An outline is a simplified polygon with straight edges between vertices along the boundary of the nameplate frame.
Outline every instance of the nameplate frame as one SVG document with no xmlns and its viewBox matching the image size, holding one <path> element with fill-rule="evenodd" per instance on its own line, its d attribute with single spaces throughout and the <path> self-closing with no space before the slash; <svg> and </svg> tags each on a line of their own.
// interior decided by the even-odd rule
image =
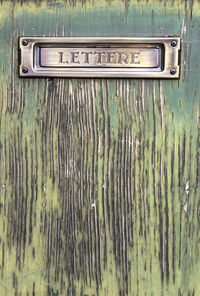
<svg viewBox="0 0 200 296">
<path fill-rule="evenodd" d="M 19 42 L 20 58 L 19 73 L 20 77 L 80 77 L 84 77 L 93 78 L 97 77 L 138 78 L 179 78 L 180 37 L 156 38 L 109 38 L 101 37 L 97 38 L 69 37 L 20 37 Z"/>
</svg>

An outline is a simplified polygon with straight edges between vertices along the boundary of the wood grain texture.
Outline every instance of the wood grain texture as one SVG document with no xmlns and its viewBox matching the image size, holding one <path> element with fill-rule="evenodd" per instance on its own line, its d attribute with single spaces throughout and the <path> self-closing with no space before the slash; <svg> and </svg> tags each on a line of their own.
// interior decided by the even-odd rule
<svg viewBox="0 0 200 296">
<path fill-rule="evenodd" d="M 200 295 L 200 231 L 200 216 L 199 167 L 200 163 L 199 47 L 200 43 L 199 32 L 200 10 L 198 1 L 127 1 L 1 1 L 0 8 L 0 203 L 0 296 L 61 296 L 116 296 L 195 296 Z M 113 36 L 154 37 L 173 35 L 182 36 L 181 67 L 181 80 L 103 79 L 24 79 L 18 77 L 18 36 Z"/>
</svg>

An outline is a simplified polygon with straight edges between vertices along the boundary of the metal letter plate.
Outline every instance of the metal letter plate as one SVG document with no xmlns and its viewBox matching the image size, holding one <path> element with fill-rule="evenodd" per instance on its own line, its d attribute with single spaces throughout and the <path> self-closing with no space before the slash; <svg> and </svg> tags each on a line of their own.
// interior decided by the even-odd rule
<svg viewBox="0 0 200 296">
<path fill-rule="evenodd" d="M 21 37 L 19 40 L 19 46 L 21 53 L 21 63 L 19 67 L 19 73 L 21 77 L 37 76 L 52 77 L 113 77 L 154 78 L 179 78 L 179 60 L 180 38 L 89 38 L 76 38 L 58 37 L 54 38 L 48 37 Z"/>
</svg>

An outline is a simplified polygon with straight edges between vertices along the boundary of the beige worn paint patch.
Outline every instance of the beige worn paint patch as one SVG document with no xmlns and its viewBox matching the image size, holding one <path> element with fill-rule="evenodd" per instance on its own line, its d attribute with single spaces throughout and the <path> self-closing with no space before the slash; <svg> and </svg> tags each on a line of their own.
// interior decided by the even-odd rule
<svg viewBox="0 0 200 296">
<path fill-rule="evenodd" d="M 187 10 L 191 10 L 193 6 L 193 12 L 196 16 L 200 14 L 200 9 L 198 0 L 194 0 L 193 3 L 189 1 L 186 3 L 180 0 L 176 1 L 165 1 L 161 2 L 158 0 L 142 0 L 138 2 L 137 0 L 123 1 L 125 0 L 109 0 L 111 1 L 101 0 L 96 1 L 94 0 L 89 0 L 84 2 L 80 1 L 76 1 L 71 4 L 65 1 L 58 1 L 48 4 L 46 0 L 41 1 L 38 3 L 34 3 L 31 1 L 27 1 L 22 4 L 20 3 L 14 3 L 10 0 L 11 1 L 4 1 L 1 6 L 0 15 L 0 20 L 6 17 L 6 15 L 10 15 L 11 10 L 14 9 L 14 13 L 17 14 L 25 10 L 33 13 L 37 13 L 36 10 L 41 9 L 39 10 L 45 9 L 46 12 L 50 13 L 54 13 L 56 9 L 61 9 L 67 6 L 72 9 L 83 8 L 87 9 L 95 7 L 103 7 L 112 5 L 120 5 L 128 10 L 128 7 L 135 5 L 138 7 L 146 6 L 146 5 L 150 6 L 154 5 L 159 12 L 159 8 L 164 8 L 169 11 L 173 12 L 175 8 L 179 10 L 185 10 L 185 6 L 187 6 Z"/>
</svg>

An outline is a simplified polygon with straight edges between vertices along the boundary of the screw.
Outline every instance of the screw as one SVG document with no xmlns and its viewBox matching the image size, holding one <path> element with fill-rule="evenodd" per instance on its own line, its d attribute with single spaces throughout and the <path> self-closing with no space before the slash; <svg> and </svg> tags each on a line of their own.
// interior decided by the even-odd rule
<svg viewBox="0 0 200 296">
<path fill-rule="evenodd" d="M 22 70 L 22 72 L 26 74 L 27 72 L 28 74 L 28 68 L 27 67 L 23 67 Z"/>
<path fill-rule="evenodd" d="M 172 75 L 175 75 L 176 73 L 176 71 L 173 67 L 170 71 L 171 76 Z"/>
<path fill-rule="evenodd" d="M 174 47 L 177 45 L 177 41 L 175 40 L 174 39 L 171 43 L 171 46 Z"/>
<path fill-rule="evenodd" d="M 27 46 L 28 45 L 28 41 L 27 40 L 23 40 L 22 43 L 23 46 Z"/>
</svg>

